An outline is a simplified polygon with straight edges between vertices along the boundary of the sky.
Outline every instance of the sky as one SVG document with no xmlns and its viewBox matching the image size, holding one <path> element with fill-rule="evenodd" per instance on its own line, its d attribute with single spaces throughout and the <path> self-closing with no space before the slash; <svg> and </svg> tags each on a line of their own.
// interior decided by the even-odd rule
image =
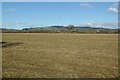
<svg viewBox="0 0 120 80">
<path fill-rule="evenodd" d="M 34 27 L 44 27 L 54 25 L 62 25 L 66 26 L 70 24 L 72 25 L 81 26 L 99 27 L 110 28 L 117 28 L 118 26 L 118 12 L 119 14 L 118 7 L 118 3 L 114 2 L 2 2 L 2 26 L 3 28 L 14 29 L 18 29 Z"/>
</svg>

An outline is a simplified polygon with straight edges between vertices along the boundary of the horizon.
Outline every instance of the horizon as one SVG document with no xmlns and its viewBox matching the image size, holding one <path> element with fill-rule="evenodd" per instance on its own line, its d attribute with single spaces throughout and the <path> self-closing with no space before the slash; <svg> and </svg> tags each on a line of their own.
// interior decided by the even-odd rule
<svg viewBox="0 0 120 80">
<path fill-rule="evenodd" d="M 7 29 L 20 30 L 25 29 L 25 28 L 29 29 L 32 28 L 30 29 L 39 28 L 46 28 L 51 27 L 52 29 L 52 26 L 63 26 L 64 28 L 68 26 L 67 24 L 66 26 L 60 25 L 53 25 L 49 26 L 43 26 L 45 27 L 41 26 L 31 27 L 27 28 L 29 27 L 20 28 L 22 29 L 9 28 L 2 28 L 4 27 L 0 28 L 1 29 Z M 111 29 L 109 30 L 115 29 L 119 30 L 119 28 L 111 28 L 99 27 L 86 26 L 76 26 L 72 25 L 75 26 L 72 28 L 77 28 L 75 27 L 80 28 L 96 28 L 101 29 L 99 28 L 107 29 Z"/>
<path fill-rule="evenodd" d="M 18 29 L 29 28 L 33 28 L 38 26 L 42 26 L 59 25 L 69 25 L 69 24 L 81 26 L 96 27 L 109 28 L 111 29 L 118 28 L 118 3 L 116 2 L 3 2 L 2 5 L 2 11 L 3 17 L 2 15 L 3 21 L 2 29 L 3 28 Z"/>
</svg>

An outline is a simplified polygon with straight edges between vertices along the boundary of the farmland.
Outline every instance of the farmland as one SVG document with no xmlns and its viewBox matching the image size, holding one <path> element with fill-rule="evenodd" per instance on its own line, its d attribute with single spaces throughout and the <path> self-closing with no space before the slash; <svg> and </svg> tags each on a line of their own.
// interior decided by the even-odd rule
<svg viewBox="0 0 120 80">
<path fill-rule="evenodd" d="M 50 33 L 52 34 L 46 33 L 3 33 L 2 36 L 3 36 L 2 61 L 3 62 L 2 67 L 3 72 L 2 73 L 3 77 L 12 78 L 20 78 L 18 77 L 25 78 L 106 78 L 117 77 L 118 73 L 118 35 L 116 34 L 77 34 L 57 33 Z"/>
</svg>

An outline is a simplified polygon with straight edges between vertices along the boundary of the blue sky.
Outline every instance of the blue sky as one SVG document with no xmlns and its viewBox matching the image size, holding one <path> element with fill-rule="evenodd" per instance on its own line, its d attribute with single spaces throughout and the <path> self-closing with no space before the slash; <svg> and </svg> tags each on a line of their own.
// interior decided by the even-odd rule
<svg viewBox="0 0 120 80">
<path fill-rule="evenodd" d="M 2 20 L 3 28 L 11 28 L 20 29 L 28 27 L 39 27 L 54 25 L 66 25 L 70 24 L 79 26 L 83 26 L 100 27 L 113 28 L 117 28 L 118 14 L 118 4 L 114 2 L 115 3 L 111 2 L 3 2 L 2 5 Z"/>
</svg>

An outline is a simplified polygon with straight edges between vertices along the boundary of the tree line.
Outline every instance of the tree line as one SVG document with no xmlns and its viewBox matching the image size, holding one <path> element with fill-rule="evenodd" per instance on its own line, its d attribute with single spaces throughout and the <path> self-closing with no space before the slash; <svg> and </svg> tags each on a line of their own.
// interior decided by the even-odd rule
<svg viewBox="0 0 120 80">
<path fill-rule="evenodd" d="M 89 28 L 89 26 L 87 30 L 86 28 L 88 27 L 85 27 L 85 30 L 83 26 L 83 28 L 84 30 L 83 31 L 80 27 L 79 30 L 74 28 L 76 27 L 73 25 L 69 25 L 65 27 L 63 26 L 52 26 L 48 28 L 53 28 L 51 30 L 47 29 L 45 30 L 42 28 L 39 29 L 39 30 L 32 28 L 25 28 L 21 30 L 7 29 L 1 29 L 1 31 L 0 32 L 5 33 L 81 33 L 86 34 L 84 33 L 97 34 L 104 34 L 102 33 L 107 34 L 119 34 L 120 33 L 120 29 L 106 29 L 102 28 L 104 29 L 98 28 Z M 54 29 L 55 27 L 55 31 Z"/>
</svg>

